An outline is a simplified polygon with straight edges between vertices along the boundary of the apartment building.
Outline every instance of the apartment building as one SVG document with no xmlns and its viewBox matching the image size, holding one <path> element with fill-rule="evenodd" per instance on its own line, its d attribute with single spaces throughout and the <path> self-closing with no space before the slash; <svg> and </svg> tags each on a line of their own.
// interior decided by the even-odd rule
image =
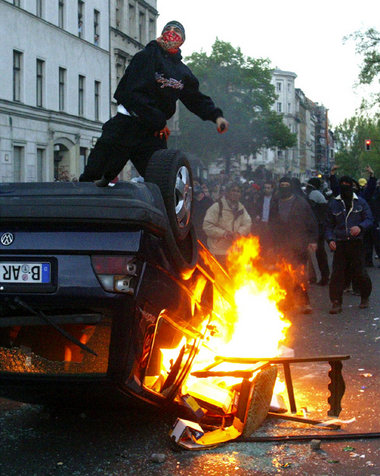
<svg viewBox="0 0 380 476">
<path fill-rule="evenodd" d="M 111 87 L 110 91 L 111 111 L 111 115 L 116 114 L 117 103 L 113 98 L 114 92 L 130 61 L 135 54 L 146 46 L 146 44 L 157 37 L 156 30 L 156 25 L 158 14 L 156 0 L 111 0 L 110 5 L 110 79 Z M 129 179 L 133 175 L 137 175 L 136 171 L 132 171 L 131 163 L 128 162 L 126 166 L 119 176 L 122 179 Z"/>
<path fill-rule="evenodd" d="M 312 176 L 315 168 L 315 138 L 316 118 L 312 108 L 310 106 L 310 102 L 302 90 L 297 88 L 295 91 L 296 103 L 296 121 L 298 122 L 297 145 L 299 164 L 299 173 L 301 178 L 308 178 Z"/>
<path fill-rule="evenodd" d="M 334 153 L 333 134 L 328 128 L 328 122 L 327 109 L 310 100 L 301 89 L 295 87 L 295 82 L 297 75 L 293 72 L 274 69 L 272 76 L 272 83 L 275 88 L 277 98 L 273 106 L 273 110 L 282 115 L 284 123 L 288 126 L 289 130 L 297 135 L 297 142 L 295 146 L 287 150 L 274 149 L 262 150 L 254 162 L 254 166 L 264 165 L 277 176 L 288 174 L 306 180 L 320 172 L 324 173 L 329 170 L 329 165 L 333 162 Z"/>
<path fill-rule="evenodd" d="M 116 113 L 116 104 L 112 97 L 119 81 L 123 75 L 125 70 L 134 54 L 145 47 L 148 42 L 156 38 L 156 22 L 158 15 L 156 8 L 156 0 L 111 0 L 110 17 L 110 42 L 111 64 L 111 91 L 112 113 Z"/>
<path fill-rule="evenodd" d="M 2 34 L 0 45 L 1 74 L 0 79 L 0 182 L 70 180 L 77 179 L 82 171 L 90 149 L 100 134 L 102 123 L 110 117 L 109 32 L 109 0 L 0 0 L 0 23 Z"/>
</svg>

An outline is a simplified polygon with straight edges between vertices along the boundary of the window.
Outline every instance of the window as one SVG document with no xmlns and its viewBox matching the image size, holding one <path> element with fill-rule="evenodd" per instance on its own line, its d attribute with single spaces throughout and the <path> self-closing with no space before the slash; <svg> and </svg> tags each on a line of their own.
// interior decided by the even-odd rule
<svg viewBox="0 0 380 476">
<path fill-rule="evenodd" d="M 43 105 L 44 73 L 44 61 L 37 59 L 36 64 L 36 106 L 38 107 L 42 107 Z"/>
<path fill-rule="evenodd" d="M 60 67 L 59 70 L 59 111 L 64 111 L 65 109 L 65 96 L 66 90 L 65 92 L 66 86 L 66 69 Z"/>
<path fill-rule="evenodd" d="M 20 0 L 13 0 L 13 4 L 18 7 L 20 7 Z"/>
<path fill-rule="evenodd" d="M 155 31 L 155 23 L 153 19 L 149 19 L 149 41 L 153 40 L 155 37 L 156 36 Z"/>
<path fill-rule="evenodd" d="M 100 114 L 100 84 L 102 84 L 98 81 L 95 81 L 94 84 L 94 112 L 95 120 L 99 120 Z"/>
<path fill-rule="evenodd" d="M 136 13 L 135 8 L 133 5 L 129 4 L 129 35 L 133 38 L 135 37 L 136 33 Z"/>
<path fill-rule="evenodd" d="M 41 18 L 42 18 L 43 14 L 43 9 L 42 0 L 36 0 L 36 15 Z"/>
<path fill-rule="evenodd" d="M 116 27 L 118 28 L 122 28 L 124 12 L 123 13 L 124 7 L 124 0 L 116 0 Z"/>
<path fill-rule="evenodd" d="M 100 12 L 96 10 L 94 10 L 94 43 L 97 47 L 99 45 L 100 35 Z"/>
<path fill-rule="evenodd" d="M 288 103 L 288 113 L 290 114 L 292 112 L 291 109 L 291 103 Z"/>
<path fill-rule="evenodd" d="M 80 0 L 78 0 L 78 34 L 79 38 L 83 38 L 84 32 L 84 26 L 83 22 L 84 18 L 84 1 Z"/>
<path fill-rule="evenodd" d="M 281 113 L 282 111 L 282 104 L 281 102 L 277 102 L 277 112 Z"/>
<path fill-rule="evenodd" d="M 24 156 L 24 147 L 20 146 L 14 146 L 13 149 L 13 154 L 14 176 L 14 182 L 20 182 L 22 179 L 23 158 Z"/>
<path fill-rule="evenodd" d="M 124 74 L 126 67 L 126 57 L 122 55 L 118 54 L 116 58 L 116 83 L 118 84 L 120 80 Z"/>
<path fill-rule="evenodd" d="M 64 28 L 64 19 L 65 21 L 64 14 L 64 9 L 65 5 L 64 4 L 64 0 L 58 0 L 58 25 L 60 28 Z"/>
<path fill-rule="evenodd" d="M 145 14 L 141 12 L 139 12 L 139 40 L 142 44 L 143 43 L 146 41 L 146 27 Z"/>
<path fill-rule="evenodd" d="M 282 90 L 282 84 L 281 82 L 277 82 L 276 85 L 277 92 L 281 92 Z"/>
<path fill-rule="evenodd" d="M 43 175 L 45 160 L 45 149 L 41 148 L 37 148 L 37 155 L 36 172 L 36 176 L 37 182 L 42 182 L 43 180 Z"/>
<path fill-rule="evenodd" d="M 16 101 L 21 101 L 21 90 L 22 64 L 22 53 L 17 51 L 13 51 L 13 100 Z"/>
<path fill-rule="evenodd" d="M 80 172 L 81 174 L 84 170 L 86 164 L 87 156 L 87 149 L 83 147 L 80 147 L 80 155 L 79 160 Z"/>
<path fill-rule="evenodd" d="M 84 113 L 84 93 L 85 81 L 85 77 L 81 75 L 79 75 L 78 84 L 78 115 L 83 117 Z"/>
<path fill-rule="evenodd" d="M 288 81 L 287 86 L 288 92 L 291 92 L 291 83 L 289 82 Z"/>
</svg>

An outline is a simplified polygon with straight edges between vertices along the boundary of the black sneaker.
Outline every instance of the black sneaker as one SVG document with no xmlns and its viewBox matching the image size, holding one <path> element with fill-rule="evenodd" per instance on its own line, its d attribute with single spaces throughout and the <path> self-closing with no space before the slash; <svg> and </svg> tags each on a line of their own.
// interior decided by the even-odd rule
<svg viewBox="0 0 380 476">
<path fill-rule="evenodd" d="M 368 298 L 366 299 L 362 298 L 360 303 L 359 308 L 364 309 L 364 308 L 368 308 L 369 304 L 369 302 Z"/>
<path fill-rule="evenodd" d="M 97 187 L 107 187 L 109 183 L 109 180 L 107 179 L 103 176 L 101 179 L 97 180 L 94 182 Z"/>
<path fill-rule="evenodd" d="M 332 304 L 332 306 L 329 312 L 331 314 L 337 314 L 342 312 L 342 305 L 338 301 L 334 301 Z"/>
</svg>

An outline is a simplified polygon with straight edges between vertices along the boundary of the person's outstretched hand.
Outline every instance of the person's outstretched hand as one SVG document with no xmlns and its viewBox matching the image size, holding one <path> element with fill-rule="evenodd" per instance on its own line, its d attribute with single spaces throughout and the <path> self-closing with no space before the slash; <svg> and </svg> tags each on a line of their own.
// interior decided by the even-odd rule
<svg viewBox="0 0 380 476">
<path fill-rule="evenodd" d="M 156 131 L 154 134 L 155 136 L 160 138 L 161 139 L 169 140 L 168 139 L 169 137 L 171 132 L 169 128 L 166 125 L 164 128 L 159 131 Z"/>
<path fill-rule="evenodd" d="M 218 117 L 216 120 L 217 130 L 219 133 L 223 133 L 227 131 L 229 127 L 229 124 L 227 120 L 223 117 Z"/>
</svg>

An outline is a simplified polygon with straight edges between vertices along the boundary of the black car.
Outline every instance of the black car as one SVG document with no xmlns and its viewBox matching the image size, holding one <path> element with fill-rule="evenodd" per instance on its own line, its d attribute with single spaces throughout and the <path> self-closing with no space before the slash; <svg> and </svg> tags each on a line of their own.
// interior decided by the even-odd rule
<svg viewBox="0 0 380 476">
<path fill-rule="evenodd" d="M 89 401 L 98 396 L 104 401 L 119 401 L 131 396 L 158 405 L 175 400 L 179 389 L 191 370 L 193 360 L 200 346 L 222 318 L 213 312 L 214 300 L 228 304 L 229 278 L 206 248 L 198 242 L 191 221 L 192 185 L 191 170 L 185 157 L 179 151 L 160 151 L 155 153 L 148 167 L 145 183 L 119 182 L 112 187 L 100 188 L 91 183 L 10 183 L 0 185 L 0 396 L 32 403 L 63 402 L 78 398 Z M 165 363 L 167 349 L 173 350 L 171 358 Z"/>
</svg>

